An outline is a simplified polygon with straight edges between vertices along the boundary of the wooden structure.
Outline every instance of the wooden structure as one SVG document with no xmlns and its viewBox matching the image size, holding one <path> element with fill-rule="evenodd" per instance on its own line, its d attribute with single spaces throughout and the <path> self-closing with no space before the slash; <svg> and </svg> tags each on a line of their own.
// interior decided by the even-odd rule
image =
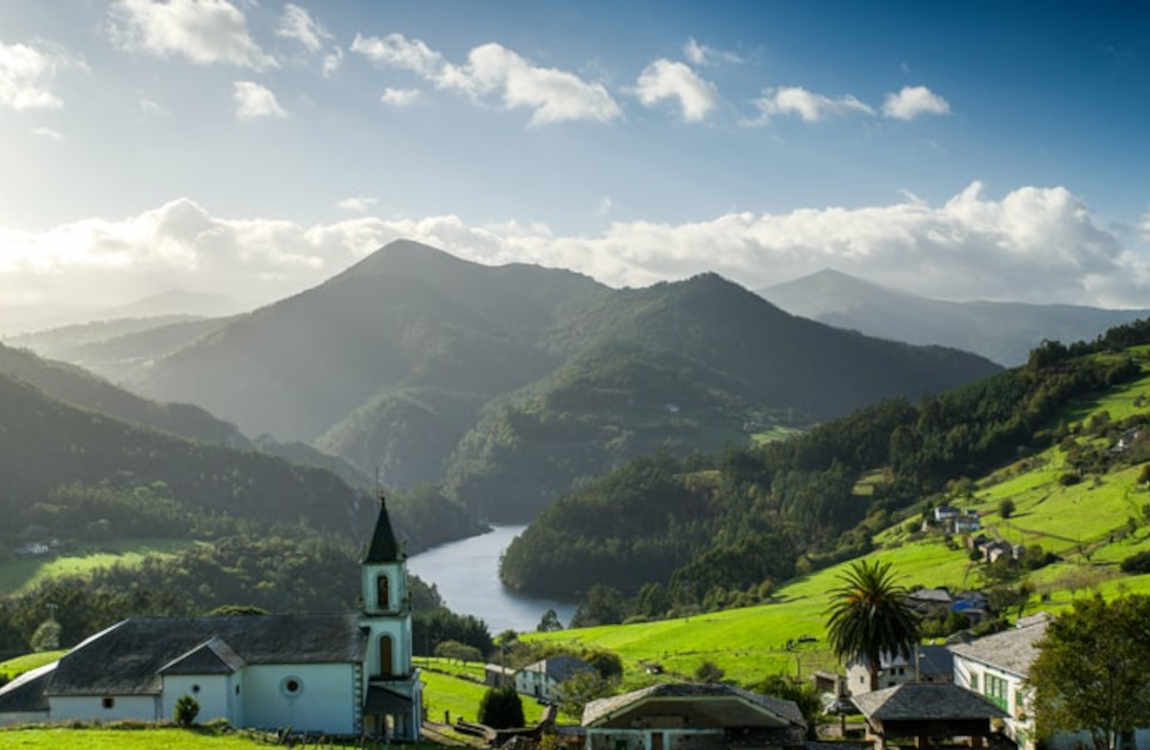
<svg viewBox="0 0 1150 750">
<path fill-rule="evenodd" d="M 868 739 L 872 740 L 879 750 L 900 740 L 912 740 L 915 747 L 929 747 L 933 744 L 950 744 L 954 738 L 966 738 L 971 747 L 982 747 L 986 740 L 1000 740 L 1000 734 L 993 729 L 992 722 L 997 719 L 1004 719 L 1008 716 L 1002 709 L 982 696 L 953 684 L 939 683 L 905 683 L 897 686 L 852 697 L 852 701 L 866 719 Z"/>
</svg>

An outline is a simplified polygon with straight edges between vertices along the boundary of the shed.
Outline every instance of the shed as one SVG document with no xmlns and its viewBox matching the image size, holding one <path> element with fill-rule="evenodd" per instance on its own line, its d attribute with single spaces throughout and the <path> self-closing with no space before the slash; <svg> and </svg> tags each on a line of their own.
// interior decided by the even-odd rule
<svg viewBox="0 0 1150 750">
<path fill-rule="evenodd" d="M 889 740 L 896 738 L 914 738 L 919 747 L 934 739 L 970 738 L 972 746 L 980 746 L 983 740 L 995 734 L 990 723 L 995 719 L 1007 719 L 1007 713 L 983 696 L 949 683 L 906 683 L 897 686 L 852 697 L 853 704 L 866 716 L 868 736 L 875 740 L 879 748 L 884 748 Z"/>
</svg>

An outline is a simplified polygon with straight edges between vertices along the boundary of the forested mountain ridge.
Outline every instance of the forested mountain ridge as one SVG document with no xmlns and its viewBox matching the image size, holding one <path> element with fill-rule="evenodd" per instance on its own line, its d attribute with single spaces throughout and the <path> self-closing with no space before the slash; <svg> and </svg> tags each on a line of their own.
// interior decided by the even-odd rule
<svg viewBox="0 0 1150 750">
<path fill-rule="evenodd" d="M 1029 352 L 1044 340 L 1074 341 L 1092 339 L 1111 327 L 1148 317 L 1150 310 L 1126 310 L 1067 305 L 980 301 L 952 302 L 927 298 L 885 287 L 833 270 L 827 269 L 802 278 L 760 290 L 763 297 L 789 312 L 842 328 L 858 330 L 864 334 L 917 344 L 938 344 L 975 352 L 1003 365 L 1012 366 L 1025 362 Z"/>
<path fill-rule="evenodd" d="M 889 525 L 890 515 L 945 488 L 953 480 L 978 476 L 995 467 L 1043 449 L 1066 436 L 1066 426 L 1050 424 L 1072 401 L 1099 394 L 1141 376 L 1146 353 L 1126 348 L 1150 342 L 1150 320 L 1111 329 L 1100 340 L 1068 347 L 1053 342 L 1033 351 L 1028 364 L 924 400 L 918 407 L 899 399 L 868 407 L 786 441 L 681 460 L 665 454 L 642 457 L 555 502 L 507 549 L 500 572 L 505 582 L 524 591 L 570 596 L 600 582 L 653 601 L 644 615 L 658 614 L 673 606 L 699 606 L 712 589 L 743 591 L 770 580 L 776 582 L 870 551 L 870 533 Z M 1075 462 L 1104 461 L 1106 447 L 1091 444 L 1072 452 Z M 860 480 L 867 477 L 867 492 L 859 492 Z"/>
<path fill-rule="evenodd" d="M 445 480 L 449 490 L 485 516 L 501 520 L 527 519 L 579 476 L 593 476 L 662 444 L 677 454 L 716 449 L 728 441 L 745 442 L 756 415 L 788 410 L 811 420 L 829 418 L 893 394 L 916 398 L 995 372 L 993 363 L 960 351 L 886 342 L 794 317 L 714 274 L 640 289 L 614 290 L 575 272 L 526 265 L 482 266 L 413 242 L 398 240 L 317 287 L 238 318 L 150 367 L 140 385 L 152 397 L 198 403 L 237 422 L 248 434 L 263 432 L 309 441 L 398 487 Z"/>
</svg>

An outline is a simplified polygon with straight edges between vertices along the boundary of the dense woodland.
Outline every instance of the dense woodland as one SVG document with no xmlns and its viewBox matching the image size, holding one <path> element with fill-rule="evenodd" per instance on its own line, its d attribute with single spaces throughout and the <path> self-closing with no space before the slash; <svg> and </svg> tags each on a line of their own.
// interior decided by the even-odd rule
<svg viewBox="0 0 1150 750">
<path fill-rule="evenodd" d="M 889 400 L 819 426 L 798 437 L 753 448 L 731 448 L 721 454 L 680 459 L 664 453 L 637 459 L 616 471 L 588 483 L 550 506 L 507 550 L 500 573 L 506 583 L 521 590 L 556 595 L 585 595 L 577 622 L 587 624 L 752 603 L 769 595 L 774 583 L 870 550 L 870 533 L 889 524 L 897 513 L 944 489 L 949 480 L 978 475 L 995 466 L 1065 438 L 1067 427 L 1051 424 L 1052 417 L 1070 401 L 1137 377 L 1141 366 L 1123 348 L 1150 342 L 1150 321 L 1116 327 L 1094 341 L 1065 345 L 1048 341 L 1032 352 L 1028 364 L 913 404 L 903 399 Z M 886 470 L 870 496 L 853 493 L 857 480 L 881 467 Z"/>
<path fill-rule="evenodd" d="M 314 536 L 306 537 L 266 536 L 232 536 L 192 548 L 171 558 L 150 557 L 138 565 L 101 568 L 87 576 L 54 578 L 24 593 L 0 599 L 0 653 L 21 653 L 29 650 L 29 643 L 40 624 L 53 616 L 61 625 L 59 645 L 65 648 L 128 616 L 205 614 L 225 605 L 257 608 L 272 613 L 357 612 L 360 597 L 359 550 L 336 538 Z M 430 655 L 440 642 L 453 639 L 487 652 L 492 648 L 490 633 L 480 619 L 448 612 L 434 586 L 409 576 L 414 614 L 413 640 L 416 653 Z"/>
</svg>

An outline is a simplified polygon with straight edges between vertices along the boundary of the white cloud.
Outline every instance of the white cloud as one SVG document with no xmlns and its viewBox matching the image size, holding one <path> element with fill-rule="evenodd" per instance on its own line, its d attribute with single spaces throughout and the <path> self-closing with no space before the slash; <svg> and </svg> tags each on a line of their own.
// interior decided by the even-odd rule
<svg viewBox="0 0 1150 750">
<path fill-rule="evenodd" d="M 648 65 L 638 77 L 635 88 L 635 94 L 643 105 L 650 107 L 665 99 L 678 99 L 683 119 L 696 122 L 703 120 L 715 106 L 718 100 L 717 90 L 714 84 L 701 78 L 686 64 L 665 59 L 657 59 Z"/>
<path fill-rule="evenodd" d="M 855 113 L 874 115 L 874 109 L 850 94 L 837 97 L 831 97 L 809 91 L 801 87 L 790 86 L 766 89 L 762 97 L 752 101 L 759 113 L 758 117 L 742 123 L 748 125 L 766 125 L 772 117 L 779 115 L 796 115 L 806 122 L 818 121 L 829 115 L 845 115 Z"/>
<path fill-rule="evenodd" d="M 277 36 L 294 39 L 304 46 L 309 52 L 314 53 L 320 51 L 326 41 L 333 38 L 330 32 L 314 19 L 306 9 L 292 3 L 288 3 L 284 6 L 284 11 L 276 31 Z"/>
<path fill-rule="evenodd" d="M 1143 240 L 1150 243 L 1150 209 L 1148 209 L 1145 215 L 1141 219 L 1138 228 Z"/>
<path fill-rule="evenodd" d="M 32 130 L 33 134 L 38 136 L 47 138 L 58 142 L 64 140 L 63 134 L 56 130 L 46 127 L 38 127 Z"/>
<path fill-rule="evenodd" d="M 60 109 L 63 105 L 61 98 L 50 89 L 58 70 L 70 67 L 87 68 L 83 62 L 74 60 L 61 50 L 40 42 L 28 44 L 22 43 L 7 44 L 0 41 L 0 107 L 5 107 L 18 111 L 37 109 Z"/>
<path fill-rule="evenodd" d="M 214 216 L 191 200 L 181 199 L 135 216 L 118 219 L 84 219 L 38 232 L 0 229 L 0 298 L 42 299 L 51 305 L 82 297 L 95 303 L 124 301 L 166 288 L 211 288 L 246 302 L 265 302 L 318 283 L 389 241 L 406 236 L 481 263 L 531 262 L 579 270 L 612 284 L 644 284 L 714 270 L 753 289 L 830 266 L 919 293 L 953 299 L 999 299 L 1143 306 L 1150 290 L 1150 262 L 1099 225 L 1084 202 L 1064 188 L 1021 187 L 996 200 L 984 196 L 977 181 L 940 206 L 913 201 L 857 208 L 810 208 L 778 214 L 730 213 L 702 221 L 674 224 L 645 221 L 613 222 L 604 232 L 587 235 L 557 235 L 544 224 L 517 222 L 471 225 L 454 215 L 409 219 L 385 219 L 369 216 L 310 226 L 274 218 L 233 219 Z"/>
<path fill-rule="evenodd" d="M 362 196 L 353 196 L 339 201 L 337 205 L 340 209 L 357 213 L 367 213 L 374 205 L 378 203 L 378 199 L 374 197 Z"/>
<path fill-rule="evenodd" d="M 403 108 L 415 102 L 421 96 L 421 92 L 417 89 L 404 89 L 386 88 L 381 98 L 382 102 L 398 108 Z"/>
<path fill-rule="evenodd" d="M 278 66 L 278 62 L 258 45 L 249 33 L 243 12 L 228 0 L 170 0 L 163 2 L 152 0 L 117 0 L 109 10 L 109 32 L 113 41 L 126 51 L 142 52 L 161 57 L 181 56 L 196 64 L 226 63 L 259 71 Z"/>
<path fill-rule="evenodd" d="M 700 43 L 693 37 L 689 37 L 683 48 L 683 52 L 688 61 L 695 65 L 712 65 L 721 62 L 734 63 L 738 64 L 744 62 L 743 58 L 735 52 L 718 49 Z"/>
<path fill-rule="evenodd" d="M 383 37 L 367 37 L 357 34 L 350 49 L 379 64 L 408 70 L 434 83 L 438 88 L 455 90 L 477 99 L 487 96 L 500 96 L 505 109 L 529 109 L 532 113 L 529 124 L 534 126 L 573 120 L 609 121 L 621 115 L 618 105 L 603 84 L 589 82 L 568 71 L 536 66 L 515 52 L 496 43 L 485 44 L 470 50 L 466 63 L 458 65 L 447 61 L 443 55 L 420 40 L 394 33 Z"/>
<path fill-rule="evenodd" d="M 903 87 L 898 93 L 888 93 L 885 98 L 883 106 L 883 115 L 889 118 L 908 120 L 912 119 L 922 114 L 931 114 L 942 115 L 950 113 L 949 103 L 942 97 L 932 92 L 925 86 Z"/>
<path fill-rule="evenodd" d="M 328 54 L 324 56 L 322 66 L 322 73 L 325 78 L 334 74 L 341 67 L 344 57 L 343 49 L 337 46 L 333 48 Z"/>
<path fill-rule="evenodd" d="M 145 98 L 139 101 L 139 105 L 141 112 L 148 115 L 161 117 L 170 115 L 170 111 L 164 106 L 153 100 Z"/>
<path fill-rule="evenodd" d="M 261 85 L 250 81 L 234 81 L 233 97 L 236 107 L 236 118 L 242 120 L 248 120 L 263 117 L 286 117 L 287 113 L 279 104 L 273 92 Z"/>
<path fill-rule="evenodd" d="M 613 208 L 613 202 L 610 196 L 603 196 L 597 204 L 595 212 L 598 216 L 606 216 L 610 214 Z"/>
</svg>

